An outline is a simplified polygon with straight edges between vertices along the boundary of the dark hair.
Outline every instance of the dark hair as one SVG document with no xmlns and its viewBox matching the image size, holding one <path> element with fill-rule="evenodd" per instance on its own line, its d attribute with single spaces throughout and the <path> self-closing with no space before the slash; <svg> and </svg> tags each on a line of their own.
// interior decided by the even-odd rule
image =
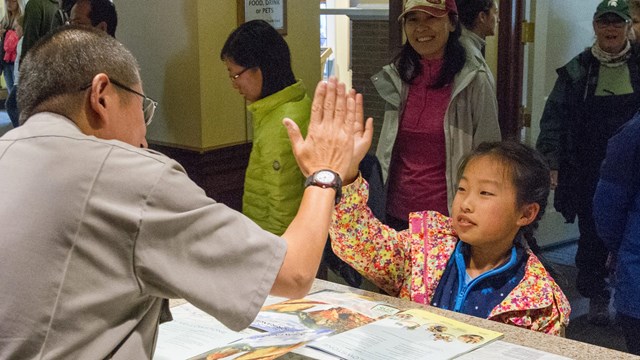
<svg viewBox="0 0 640 360">
<path fill-rule="evenodd" d="M 476 20 L 478 16 L 481 12 L 487 12 L 491 9 L 494 4 L 494 0 L 456 0 L 460 22 L 468 29 L 473 29 Z"/>
<path fill-rule="evenodd" d="M 455 27 L 454 31 L 450 33 L 445 48 L 443 64 L 441 71 L 437 80 L 432 87 L 435 89 L 441 88 L 452 82 L 455 77 L 462 69 L 466 61 L 466 52 L 459 40 L 461 33 L 461 29 L 460 24 L 455 14 L 449 13 L 449 19 Z M 398 55 L 393 59 L 393 63 L 396 67 L 403 82 L 412 84 L 414 79 L 418 77 L 422 72 L 421 56 L 413 48 L 407 39 Z"/>
<path fill-rule="evenodd" d="M 76 2 L 76 0 L 61 0 L 59 5 L 62 10 L 64 11 L 68 18 L 69 12 L 70 14 L 71 9 Z"/>
<path fill-rule="evenodd" d="M 460 179 L 466 166 L 476 158 L 487 156 L 499 161 L 507 168 L 516 191 L 516 205 L 520 206 L 532 203 L 539 203 L 540 209 L 536 218 L 532 223 L 519 229 L 531 249 L 535 252 L 538 248 L 536 240 L 533 234 L 540 220 L 544 214 L 550 189 L 550 170 L 545 159 L 535 149 L 513 140 L 508 140 L 501 142 L 485 142 L 480 144 L 469 154 L 463 160 L 458 169 L 458 180 Z"/>
<path fill-rule="evenodd" d="M 273 27 L 263 20 L 252 20 L 241 25 L 232 32 L 227 39 L 220 53 L 221 60 L 229 60 L 245 68 L 258 68 L 262 71 L 263 81 L 261 98 L 271 95 L 295 83 L 295 77 L 291 68 L 291 59 L 289 47 L 283 38 Z"/>
<path fill-rule="evenodd" d="M 138 63 L 131 53 L 118 41 L 104 32 L 93 27 L 69 25 L 58 27 L 40 39 L 26 54 L 20 62 L 20 78 L 17 95 L 18 106 L 21 110 L 20 117 L 21 123 L 36 112 L 49 111 L 64 114 L 72 109 L 58 107 L 52 110 L 52 104 L 59 100 L 85 94 L 80 89 L 90 83 L 97 74 L 103 73 L 127 86 L 140 83 Z"/>
<path fill-rule="evenodd" d="M 90 2 L 91 10 L 89 16 L 91 20 L 92 26 L 97 26 L 100 22 L 105 22 L 107 26 L 107 33 L 112 36 L 115 37 L 116 30 L 117 26 L 117 13 L 114 4 L 109 0 L 84 0 Z"/>
</svg>

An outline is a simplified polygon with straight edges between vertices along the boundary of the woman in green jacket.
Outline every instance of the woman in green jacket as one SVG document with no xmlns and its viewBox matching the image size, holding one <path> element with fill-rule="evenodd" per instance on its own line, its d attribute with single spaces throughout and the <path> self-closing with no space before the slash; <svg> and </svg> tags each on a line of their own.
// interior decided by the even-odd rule
<svg viewBox="0 0 640 360">
<path fill-rule="evenodd" d="M 302 82 L 296 79 L 291 68 L 290 51 L 284 39 L 271 25 L 261 20 L 254 20 L 243 24 L 230 34 L 221 51 L 221 59 L 227 67 L 233 86 L 250 103 L 247 108 L 252 113 L 253 129 L 253 145 L 245 178 L 242 212 L 264 229 L 277 235 L 281 235 L 295 215 L 301 200 L 305 180 L 295 161 L 286 130 L 282 123 L 283 118 L 287 117 L 296 122 L 305 136 L 310 116 L 311 101 Z"/>
</svg>

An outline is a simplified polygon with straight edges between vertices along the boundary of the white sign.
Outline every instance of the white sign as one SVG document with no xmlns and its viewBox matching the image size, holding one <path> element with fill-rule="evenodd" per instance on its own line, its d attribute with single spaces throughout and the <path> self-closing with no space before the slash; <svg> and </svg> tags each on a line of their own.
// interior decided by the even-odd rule
<svg viewBox="0 0 640 360">
<path fill-rule="evenodd" d="M 282 34 L 286 34 L 286 0 L 244 0 L 244 21 L 246 22 L 252 20 L 260 19 L 267 22 Z"/>
</svg>

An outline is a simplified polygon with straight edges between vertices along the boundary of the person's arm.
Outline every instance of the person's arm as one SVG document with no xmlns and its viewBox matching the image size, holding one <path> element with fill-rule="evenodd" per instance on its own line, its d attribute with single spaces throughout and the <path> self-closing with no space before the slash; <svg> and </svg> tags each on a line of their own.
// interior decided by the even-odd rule
<svg viewBox="0 0 640 360">
<path fill-rule="evenodd" d="M 550 169 L 550 186 L 551 190 L 555 190 L 558 185 L 558 175 L 560 151 L 560 141 L 563 136 L 562 133 L 566 131 L 564 124 L 565 120 L 570 116 L 567 101 L 567 94 L 571 90 L 567 80 L 560 73 L 553 89 L 546 102 L 545 107 L 540 122 L 540 131 L 536 143 L 536 149 L 547 159 Z"/>
<path fill-rule="evenodd" d="M 335 171 L 346 181 L 353 180 L 354 166 L 357 175 L 357 165 L 370 146 L 373 132 L 372 119 L 368 119 L 364 127 L 362 96 L 354 91 L 346 92 L 344 84 L 338 84 L 334 77 L 327 82 L 318 83 L 313 101 L 307 137 L 303 138 L 297 125 L 289 119 L 284 119 L 292 144 L 293 152 L 303 174 L 307 177 L 318 170 L 327 169 Z M 285 258 L 271 291 L 275 295 L 291 297 L 301 297 L 307 294 L 315 278 L 327 237 L 335 199 L 335 190 L 311 186 L 305 189 L 298 213 L 282 237 L 286 240 L 288 247 Z"/>
<path fill-rule="evenodd" d="M 343 188 L 343 199 L 337 207 L 332 217 L 330 232 L 332 249 L 336 255 L 390 295 L 397 296 L 411 268 L 410 259 L 411 234 L 407 231 L 399 232 L 385 225 L 376 218 L 367 204 L 368 196 L 368 183 L 360 176 L 357 180 Z"/>
<path fill-rule="evenodd" d="M 637 167 L 640 163 L 640 145 L 638 141 L 639 132 L 634 130 L 638 128 L 638 119 L 630 121 L 629 125 L 609 140 L 606 156 L 602 164 L 600 177 L 593 200 L 593 214 L 598 234 L 610 251 L 617 251 L 624 237 L 630 209 L 640 188 L 640 179 L 637 175 Z"/>
<path fill-rule="evenodd" d="M 540 122 L 540 131 L 536 143 L 536 148 L 547 160 L 551 171 L 555 173 L 555 182 L 552 178 L 552 186 L 557 183 L 557 171 L 559 166 L 560 148 L 560 144 L 562 133 L 566 130 L 563 123 L 570 116 L 567 102 L 567 98 L 570 87 L 567 80 L 561 74 L 556 81 L 554 87 L 545 104 L 544 110 Z"/>
<path fill-rule="evenodd" d="M 491 83 L 488 72 L 480 71 L 474 81 L 472 97 L 473 100 L 471 112 L 471 116 L 473 120 L 473 142 L 474 146 L 486 141 L 501 141 L 501 131 L 498 119 L 498 105 L 494 87 Z"/>
</svg>

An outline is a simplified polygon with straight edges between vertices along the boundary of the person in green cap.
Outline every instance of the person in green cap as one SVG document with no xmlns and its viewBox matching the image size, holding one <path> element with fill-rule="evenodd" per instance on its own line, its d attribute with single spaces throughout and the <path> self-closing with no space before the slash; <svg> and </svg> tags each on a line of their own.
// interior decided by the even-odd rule
<svg viewBox="0 0 640 360">
<path fill-rule="evenodd" d="M 608 275 L 607 262 L 609 254 L 602 240 L 598 237 L 592 214 L 593 198 L 599 175 L 600 165 L 605 156 L 607 141 L 616 131 L 636 113 L 640 104 L 640 57 L 638 49 L 628 40 L 633 30 L 627 0 L 604 0 L 599 4 L 593 17 L 593 27 L 596 38 L 594 44 L 557 70 L 558 78 L 545 106 L 540 125 L 540 134 L 537 140 L 537 149 L 547 158 L 551 171 L 551 188 L 555 189 L 554 206 L 565 217 L 566 221 L 572 223 L 577 215 L 580 235 L 576 257 L 577 275 L 577 288 L 581 295 L 590 299 L 588 319 L 593 325 L 606 326 L 609 322 L 608 308 L 610 296 L 606 280 Z"/>
</svg>

